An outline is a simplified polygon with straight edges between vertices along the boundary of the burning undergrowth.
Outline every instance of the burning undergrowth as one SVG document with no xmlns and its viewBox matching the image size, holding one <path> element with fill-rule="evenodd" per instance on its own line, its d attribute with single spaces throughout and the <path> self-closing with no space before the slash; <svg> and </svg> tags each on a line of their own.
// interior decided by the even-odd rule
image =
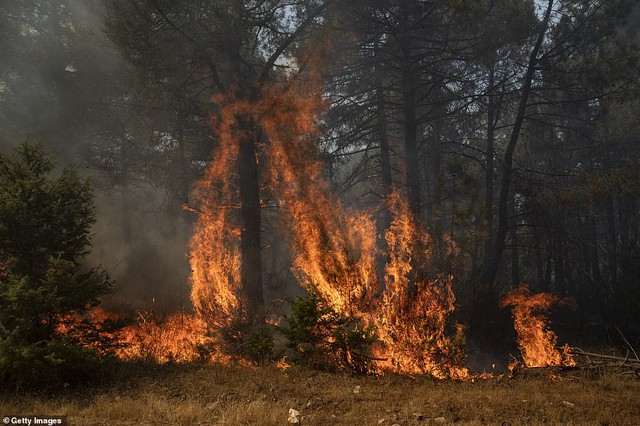
<svg viewBox="0 0 640 426">
<path fill-rule="evenodd" d="M 553 305 L 569 304 L 570 302 L 552 294 L 542 293 L 531 295 L 527 286 L 523 284 L 506 295 L 502 302 L 503 307 L 511 306 L 514 320 L 514 327 L 518 336 L 517 340 L 523 360 L 515 360 L 510 366 L 510 370 L 522 364 L 527 367 L 572 366 L 576 364 L 572 356 L 569 352 L 570 348 L 566 344 L 560 351 L 556 348 L 557 336 L 550 328 L 548 312 Z"/>
</svg>

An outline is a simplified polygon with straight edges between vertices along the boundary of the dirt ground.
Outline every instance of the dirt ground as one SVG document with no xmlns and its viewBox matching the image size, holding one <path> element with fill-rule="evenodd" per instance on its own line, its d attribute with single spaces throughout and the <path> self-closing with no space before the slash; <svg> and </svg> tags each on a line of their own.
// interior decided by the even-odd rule
<svg viewBox="0 0 640 426">
<path fill-rule="evenodd" d="M 69 425 L 139 425 L 162 424 L 261 425 L 287 425 L 290 408 L 299 411 L 299 425 L 413 425 L 446 424 L 475 425 L 483 424 L 514 425 L 559 424 L 576 425 L 640 425 L 640 380 L 611 375 L 598 379 L 563 379 L 554 381 L 544 378 L 479 380 L 474 382 L 457 382 L 395 376 L 371 377 L 322 373 L 298 367 L 283 369 L 272 367 L 251 368 L 214 365 L 210 366 L 166 367 L 131 371 L 124 368 L 115 382 L 81 388 L 65 388 L 38 394 L 4 390 L 0 395 L 0 415 L 64 415 Z"/>
</svg>

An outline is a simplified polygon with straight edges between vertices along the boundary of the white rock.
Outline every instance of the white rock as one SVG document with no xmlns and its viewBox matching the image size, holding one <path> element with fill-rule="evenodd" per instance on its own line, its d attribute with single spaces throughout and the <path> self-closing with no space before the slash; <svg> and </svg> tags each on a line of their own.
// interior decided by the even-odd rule
<svg viewBox="0 0 640 426">
<path fill-rule="evenodd" d="M 360 388 L 362 388 L 358 385 L 356 386 L 355 387 L 353 392 L 356 394 L 359 394 L 360 392 Z"/>
<path fill-rule="evenodd" d="M 575 407 L 575 404 L 567 401 L 565 400 L 563 400 L 562 403 L 565 406 L 571 408 Z"/>
<path fill-rule="evenodd" d="M 288 423 L 293 424 L 299 424 L 300 422 L 300 412 L 292 408 L 290 408 L 289 411 Z"/>
</svg>

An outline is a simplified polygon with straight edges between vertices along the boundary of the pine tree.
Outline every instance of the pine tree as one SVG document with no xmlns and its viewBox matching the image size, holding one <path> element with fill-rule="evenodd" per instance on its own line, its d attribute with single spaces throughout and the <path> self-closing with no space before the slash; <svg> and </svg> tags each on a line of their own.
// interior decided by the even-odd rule
<svg viewBox="0 0 640 426">
<path fill-rule="evenodd" d="M 36 378 L 46 371 L 49 378 L 58 372 L 70 372 L 69 367 L 78 367 L 88 359 L 87 353 L 69 343 L 67 336 L 59 330 L 60 321 L 69 316 L 81 314 L 99 303 L 101 297 L 111 289 L 111 283 L 106 272 L 100 268 L 86 270 L 81 263 L 90 246 L 91 227 L 95 221 L 92 202 L 93 196 L 89 180 L 81 177 L 72 168 L 65 168 L 58 177 L 51 176 L 55 166 L 52 158 L 45 154 L 40 146 L 25 141 L 16 148 L 13 156 L 0 155 L 0 307 L 0 378 Z"/>
</svg>

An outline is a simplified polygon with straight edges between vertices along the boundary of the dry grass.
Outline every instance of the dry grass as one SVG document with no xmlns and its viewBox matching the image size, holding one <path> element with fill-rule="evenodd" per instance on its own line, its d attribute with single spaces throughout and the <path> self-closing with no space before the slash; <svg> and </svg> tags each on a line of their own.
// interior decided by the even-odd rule
<svg viewBox="0 0 640 426">
<path fill-rule="evenodd" d="M 96 389 L 66 390 L 57 395 L 42 396 L 10 394 L 0 395 L 0 414 L 33 414 L 66 415 L 71 425 L 215 424 L 220 425 L 287 425 L 288 408 L 295 408 L 302 413 L 302 425 L 426 425 L 441 422 L 470 425 L 483 424 L 526 425 L 549 424 L 583 424 L 640 425 L 640 381 L 610 376 L 599 380 L 553 381 L 542 379 L 510 380 L 487 380 L 474 383 L 439 382 L 423 378 L 414 379 L 394 376 L 376 377 L 356 377 L 323 373 L 297 368 L 283 370 L 273 367 L 251 368 L 216 366 L 186 368 L 167 367 L 155 372 L 144 371 L 126 374 L 117 384 Z M 360 385 L 358 394 L 353 391 Z"/>
</svg>

